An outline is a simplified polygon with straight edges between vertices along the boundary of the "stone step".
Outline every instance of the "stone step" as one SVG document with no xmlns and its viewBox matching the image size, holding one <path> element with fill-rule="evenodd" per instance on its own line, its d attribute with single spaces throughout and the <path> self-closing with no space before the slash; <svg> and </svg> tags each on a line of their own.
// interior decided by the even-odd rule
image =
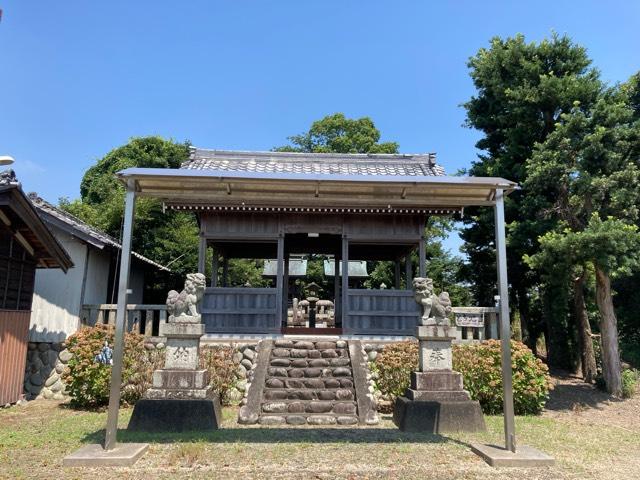
<svg viewBox="0 0 640 480">
<path fill-rule="evenodd" d="M 265 385 L 266 389 L 326 389 L 349 388 L 353 388 L 354 382 L 352 377 L 335 377 L 313 378 L 299 378 L 277 377 L 266 378 Z"/>
<path fill-rule="evenodd" d="M 308 378 L 327 377 L 352 377 L 352 370 L 348 367 L 338 367 L 316 368 L 312 367 L 302 368 L 272 367 L 267 368 L 267 378 L 279 377 L 300 378 L 304 377 Z"/>
<path fill-rule="evenodd" d="M 284 424 L 295 425 L 355 425 L 359 422 L 357 416 L 353 415 L 316 414 L 269 414 L 261 413 L 259 420 L 260 425 L 280 425 Z"/>
<path fill-rule="evenodd" d="M 276 340 L 274 343 L 274 349 L 282 348 L 287 349 L 306 349 L 311 350 L 315 349 L 317 350 L 340 349 L 347 349 L 347 341 L 327 341 L 321 340 L 315 341 L 293 340 Z"/>
<path fill-rule="evenodd" d="M 271 353 L 271 358 L 307 358 L 311 359 L 328 358 L 342 358 L 350 356 L 347 349 L 316 349 L 294 348 L 291 349 L 287 348 L 274 348 Z"/>
<path fill-rule="evenodd" d="M 349 366 L 351 362 L 350 358 L 346 357 L 328 358 L 319 358 L 315 359 L 303 358 L 294 358 L 272 357 L 270 361 L 269 365 L 273 367 L 298 368 L 305 368 L 309 367 L 316 368 L 321 368 L 342 367 Z"/>
<path fill-rule="evenodd" d="M 357 406 L 355 401 L 324 401 L 318 400 L 308 401 L 292 400 L 288 401 L 284 400 L 265 402 L 261 405 L 261 412 L 273 414 L 322 414 L 355 415 L 357 412 Z"/>
<path fill-rule="evenodd" d="M 355 390 L 351 388 L 324 389 L 269 389 L 264 391 L 263 398 L 265 400 L 331 400 L 355 400 Z"/>
</svg>

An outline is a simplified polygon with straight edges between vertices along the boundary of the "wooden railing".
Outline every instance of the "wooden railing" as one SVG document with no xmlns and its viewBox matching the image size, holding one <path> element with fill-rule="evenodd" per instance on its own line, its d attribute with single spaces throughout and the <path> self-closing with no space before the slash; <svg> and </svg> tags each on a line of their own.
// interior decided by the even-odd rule
<svg viewBox="0 0 640 480">
<path fill-rule="evenodd" d="M 145 336 L 153 336 L 158 334 L 160 323 L 165 323 L 167 319 L 166 305 L 146 304 L 129 304 L 127 307 L 127 315 L 126 330 L 142 334 Z M 82 307 L 80 318 L 82 325 L 87 325 L 92 326 L 98 324 L 102 324 L 115 325 L 117 304 L 87 304 Z"/>
</svg>

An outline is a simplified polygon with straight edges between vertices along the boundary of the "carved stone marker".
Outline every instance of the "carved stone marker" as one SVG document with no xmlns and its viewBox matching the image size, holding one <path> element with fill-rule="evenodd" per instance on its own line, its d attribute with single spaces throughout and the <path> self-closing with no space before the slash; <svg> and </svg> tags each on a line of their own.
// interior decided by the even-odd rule
<svg viewBox="0 0 640 480">
<path fill-rule="evenodd" d="M 416 331 L 416 336 L 419 342 L 419 371 L 412 373 L 410 386 L 402 397 L 398 397 L 395 404 L 393 419 L 395 424 L 403 431 L 425 431 L 435 433 L 443 433 L 455 431 L 481 431 L 486 429 L 479 402 L 471 400 L 469 393 L 464 390 L 462 375 L 452 370 L 452 342 L 455 338 L 456 328 L 451 326 L 448 317 L 451 312 L 451 303 L 447 292 L 443 292 L 437 297 L 433 291 L 433 283 L 431 279 L 418 277 L 414 279 L 415 300 L 423 308 Z"/>
<path fill-rule="evenodd" d="M 213 394 L 209 385 L 209 377 L 207 369 L 199 369 L 199 349 L 200 339 L 204 333 L 204 326 L 201 322 L 201 315 L 197 312 L 196 305 L 202 298 L 205 286 L 205 276 L 199 273 L 187 275 L 183 292 L 170 291 L 167 300 L 168 322 L 160 325 L 159 335 L 166 337 L 165 363 L 164 368 L 154 371 L 152 381 L 152 388 L 148 389 L 143 400 L 136 404 L 128 429 L 150 431 L 175 431 L 215 429 L 221 420 L 219 399 Z"/>
</svg>

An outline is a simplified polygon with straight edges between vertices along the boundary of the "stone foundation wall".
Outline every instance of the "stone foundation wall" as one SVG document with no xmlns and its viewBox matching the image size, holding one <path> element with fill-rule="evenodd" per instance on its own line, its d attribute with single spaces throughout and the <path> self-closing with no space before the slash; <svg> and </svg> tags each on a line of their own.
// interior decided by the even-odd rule
<svg viewBox="0 0 640 480">
<path fill-rule="evenodd" d="M 236 374 L 238 379 L 236 385 L 228 393 L 229 400 L 234 403 L 238 402 L 243 406 L 246 402 L 247 395 L 253 379 L 257 358 L 257 344 L 239 344 L 235 346 L 237 350 L 234 354 L 233 359 L 234 363 L 237 367 Z"/>
<path fill-rule="evenodd" d="M 24 386 L 24 392 L 26 400 L 41 399 L 49 399 L 62 400 L 66 398 L 65 387 L 62 378 L 62 373 L 66 366 L 72 355 L 65 347 L 64 343 L 50 342 L 29 342 L 28 347 L 25 371 Z"/>
</svg>

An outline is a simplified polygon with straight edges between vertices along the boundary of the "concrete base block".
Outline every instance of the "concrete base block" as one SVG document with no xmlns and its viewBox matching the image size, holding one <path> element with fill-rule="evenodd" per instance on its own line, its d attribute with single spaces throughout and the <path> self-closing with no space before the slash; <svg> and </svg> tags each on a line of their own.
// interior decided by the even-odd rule
<svg viewBox="0 0 640 480">
<path fill-rule="evenodd" d="M 91 444 L 84 446 L 63 459 L 63 466 L 68 467 L 92 467 L 111 466 L 116 467 L 133 465 L 142 455 L 148 449 L 149 445 L 145 443 L 117 443 L 114 449 L 108 450 L 104 450 L 103 446 L 99 444 Z"/>
<path fill-rule="evenodd" d="M 536 467 L 553 466 L 555 462 L 554 458 L 530 446 L 519 446 L 515 453 L 498 446 L 481 444 L 472 444 L 471 449 L 475 453 L 484 459 L 490 466 L 497 467 Z"/>
<path fill-rule="evenodd" d="M 163 432 L 204 431 L 218 429 L 222 421 L 222 413 L 219 400 L 216 396 L 212 398 L 193 400 L 159 399 L 142 399 L 136 403 L 127 429 L 132 431 Z"/>
<path fill-rule="evenodd" d="M 479 402 L 471 400 L 465 401 L 414 401 L 404 397 L 397 397 L 395 404 L 393 418 L 394 423 L 402 431 L 431 433 L 438 434 L 457 432 L 470 432 L 485 431 L 486 427 Z"/>
</svg>

